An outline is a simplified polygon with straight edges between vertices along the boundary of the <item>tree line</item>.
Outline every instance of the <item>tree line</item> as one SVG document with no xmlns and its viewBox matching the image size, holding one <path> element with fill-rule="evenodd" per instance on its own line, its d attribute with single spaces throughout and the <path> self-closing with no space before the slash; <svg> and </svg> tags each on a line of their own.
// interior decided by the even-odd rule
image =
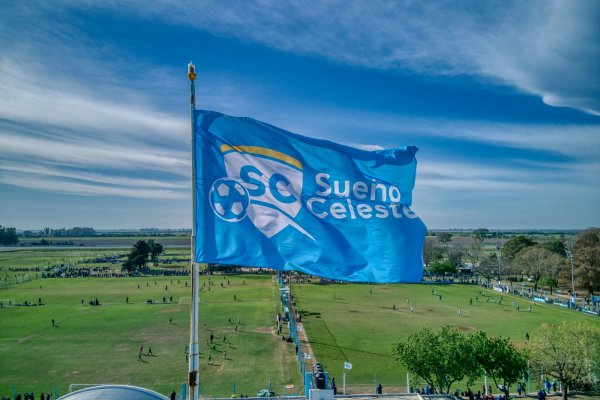
<svg viewBox="0 0 600 400">
<path fill-rule="evenodd" d="M 473 271 L 488 280 L 498 277 L 517 277 L 529 279 L 533 282 L 536 292 L 539 285 L 555 288 L 568 285 L 571 280 L 571 260 L 573 264 L 573 270 L 577 286 L 582 287 L 592 294 L 600 290 L 600 228 L 590 228 L 580 233 L 571 244 L 562 237 L 539 242 L 525 235 L 516 235 L 507 240 L 502 246 L 498 245 L 494 251 L 489 252 L 484 250 L 484 239 L 503 236 L 500 232 L 493 233 L 482 227 L 471 232 L 471 243 L 460 245 L 452 243 L 452 232 L 438 232 L 435 237 L 428 237 L 425 242 L 423 251 L 424 263 L 431 274 L 455 274 L 467 261 L 474 266 Z"/>
<path fill-rule="evenodd" d="M 86 237 L 97 236 L 97 233 L 94 228 L 90 227 L 74 227 L 69 229 L 65 228 L 54 229 L 46 227 L 41 231 L 34 232 L 27 230 L 23 232 L 23 237 L 27 238 L 44 237 Z"/>
<path fill-rule="evenodd" d="M 528 349 L 519 349 L 512 344 L 508 338 L 487 336 L 482 330 L 472 334 L 464 334 L 447 325 L 436 331 L 426 328 L 393 345 L 393 355 L 396 361 L 405 367 L 407 371 L 422 380 L 436 393 L 449 393 L 452 385 L 457 382 L 465 382 L 469 389 L 476 380 L 486 375 L 504 395 L 508 399 L 511 386 L 518 384 L 524 388 L 528 375 L 537 376 L 543 374 L 555 378 L 563 387 L 563 399 L 567 400 L 568 390 L 586 381 L 591 376 L 600 374 L 600 329 L 599 325 L 568 322 L 555 325 L 544 324 L 529 338 Z"/>
</svg>

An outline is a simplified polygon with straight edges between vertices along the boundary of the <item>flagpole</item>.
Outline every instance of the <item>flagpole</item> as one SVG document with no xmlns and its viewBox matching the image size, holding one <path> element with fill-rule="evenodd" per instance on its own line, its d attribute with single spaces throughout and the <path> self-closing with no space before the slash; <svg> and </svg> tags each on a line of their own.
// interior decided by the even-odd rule
<svg viewBox="0 0 600 400">
<path fill-rule="evenodd" d="M 190 349 L 188 374 L 189 396 L 190 400 L 199 400 L 199 340 L 198 336 L 199 278 L 198 264 L 195 261 L 196 215 L 196 144 L 194 119 L 195 103 L 195 84 L 194 82 L 196 77 L 195 66 L 190 62 L 188 65 L 188 78 L 190 81 L 190 104 L 191 126 L 192 164 L 192 198 L 193 214 L 191 240 L 191 284 L 192 294 L 190 324 Z"/>
</svg>

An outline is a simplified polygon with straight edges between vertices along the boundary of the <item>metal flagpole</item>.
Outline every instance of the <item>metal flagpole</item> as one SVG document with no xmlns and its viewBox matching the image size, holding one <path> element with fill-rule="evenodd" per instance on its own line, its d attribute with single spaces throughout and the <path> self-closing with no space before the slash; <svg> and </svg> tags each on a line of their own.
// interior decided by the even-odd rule
<svg viewBox="0 0 600 400">
<path fill-rule="evenodd" d="M 188 384 L 190 388 L 189 395 L 190 400 L 199 400 L 199 339 L 198 335 L 199 277 L 198 265 L 195 261 L 196 211 L 196 146 L 194 119 L 195 103 L 195 84 L 194 82 L 196 77 L 195 66 L 190 62 L 188 65 L 188 78 L 190 81 L 190 98 L 192 161 L 192 192 L 193 218 L 191 240 L 191 287 L 192 291 L 190 331 L 190 345 Z"/>
</svg>

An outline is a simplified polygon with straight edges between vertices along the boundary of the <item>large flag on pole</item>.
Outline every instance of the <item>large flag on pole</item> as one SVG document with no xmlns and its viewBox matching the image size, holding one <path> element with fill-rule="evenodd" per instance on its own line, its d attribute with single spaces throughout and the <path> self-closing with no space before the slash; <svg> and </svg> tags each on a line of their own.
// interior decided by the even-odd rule
<svg viewBox="0 0 600 400">
<path fill-rule="evenodd" d="M 364 151 L 328 141 L 304 137 L 249 118 L 237 118 L 210 111 L 196 110 L 194 114 L 196 165 L 196 182 L 195 261 L 200 262 L 219 263 L 255 267 L 266 267 L 284 271 L 293 270 L 336 280 L 385 283 L 400 282 L 419 282 L 422 277 L 422 246 L 426 231 L 425 225 L 410 209 L 416 172 L 415 146 L 376 151 Z"/>
</svg>

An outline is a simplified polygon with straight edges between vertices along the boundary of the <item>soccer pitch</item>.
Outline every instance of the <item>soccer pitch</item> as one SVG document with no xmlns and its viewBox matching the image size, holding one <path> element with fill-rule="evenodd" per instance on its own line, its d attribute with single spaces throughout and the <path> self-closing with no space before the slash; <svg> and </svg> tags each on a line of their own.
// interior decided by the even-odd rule
<svg viewBox="0 0 600 400">
<path fill-rule="evenodd" d="M 137 385 L 168 394 L 173 390 L 180 391 L 187 378 L 186 348 L 189 338 L 189 302 L 190 290 L 188 277 L 141 277 L 137 278 L 96 278 L 38 279 L 0 290 L 0 297 L 35 304 L 41 299 L 42 306 L 3 307 L 0 314 L 0 395 L 12 395 L 13 391 L 57 391 L 63 395 L 70 384 L 116 383 Z M 520 347 L 527 347 L 526 333 L 533 337 L 540 323 L 577 319 L 600 324 L 597 317 L 584 315 L 551 305 L 532 305 L 522 299 L 504 295 L 500 305 L 500 293 L 468 285 L 419 285 L 293 284 L 291 290 L 314 355 L 342 388 L 343 362 L 350 362 L 354 367 L 346 372 L 348 393 L 372 393 L 376 383 L 382 383 L 386 392 L 406 390 L 406 372 L 392 359 L 392 344 L 425 327 L 436 328 L 449 324 L 466 333 L 481 329 L 494 336 L 508 336 Z M 270 387 L 278 394 L 303 394 L 302 381 L 293 344 L 284 342 L 275 332 L 275 313 L 281 312 L 278 284 L 273 276 L 249 274 L 233 276 L 202 276 L 200 314 L 200 383 L 202 396 L 229 397 L 232 393 L 254 395 L 258 390 Z M 88 301 L 99 298 L 101 306 L 91 306 Z M 513 300 L 520 304 L 519 311 L 512 305 Z M 302 343 L 300 350 L 307 351 L 308 344 Z M 209 342 L 213 333 L 214 350 Z M 419 383 L 411 378 L 412 386 Z"/>
<path fill-rule="evenodd" d="M 392 344 L 404 339 L 423 328 L 437 329 L 445 325 L 453 326 L 465 333 L 482 330 L 492 336 L 510 337 L 517 347 L 527 348 L 526 333 L 532 338 L 542 322 L 557 323 L 564 320 L 581 320 L 596 324 L 600 324 L 600 320 L 597 316 L 587 315 L 556 306 L 536 303 L 476 286 L 466 285 L 405 284 L 395 285 L 376 285 L 338 284 L 334 285 L 293 285 L 292 292 L 296 299 L 296 309 L 301 312 L 303 325 L 310 339 L 310 344 L 317 359 L 329 373 L 329 378 L 336 377 L 337 387 L 341 388 L 344 362 L 350 362 L 353 369 L 345 371 L 348 390 L 352 393 L 373 393 L 376 383 L 382 383 L 387 391 L 406 391 L 406 371 L 395 362 L 392 356 Z M 410 386 L 423 385 L 412 376 Z M 474 386 L 481 388 L 483 380 Z M 467 390 L 464 385 L 457 384 L 463 390 Z"/>
<path fill-rule="evenodd" d="M 27 301 L 36 305 L 41 298 L 42 306 L 3 307 L 0 313 L 0 395 L 11 396 L 15 387 L 21 393 L 25 391 L 66 393 L 70 384 L 119 383 L 146 387 L 168 395 L 173 390 L 179 392 L 187 379 L 186 347 L 189 341 L 189 304 L 178 300 L 190 295 L 189 277 L 145 277 L 141 278 L 96 278 L 40 279 L 13 286 L 0 292 L 2 298 L 14 298 L 19 303 Z M 229 397 L 234 392 L 254 395 L 258 389 L 271 387 L 279 394 L 301 393 L 301 377 L 292 345 L 283 341 L 274 331 L 274 314 L 280 310 L 277 282 L 270 276 L 245 275 L 233 277 L 213 276 L 201 276 L 200 333 L 200 382 L 202 395 Z M 206 346 L 212 332 L 214 337 L 215 349 Z M 92 306 L 88 302 L 97 298 L 102 305 Z"/>
</svg>

